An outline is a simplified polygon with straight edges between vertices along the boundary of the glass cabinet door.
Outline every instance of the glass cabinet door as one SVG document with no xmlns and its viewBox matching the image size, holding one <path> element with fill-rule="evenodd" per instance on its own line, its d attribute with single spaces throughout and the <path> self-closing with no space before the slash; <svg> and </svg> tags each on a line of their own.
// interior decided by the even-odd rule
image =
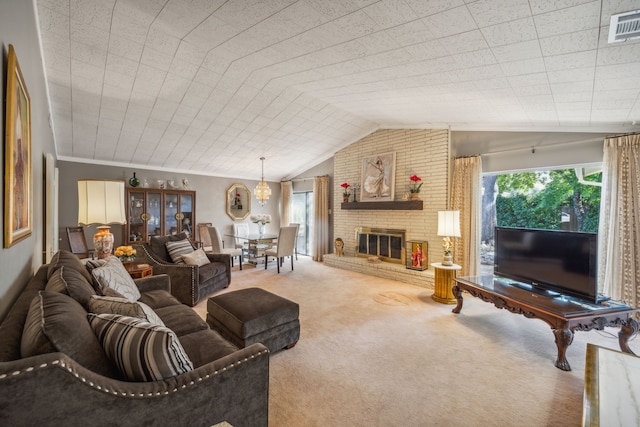
<svg viewBox="0 0 640 427">
<path fill-rule="evenodd" d="M 147 232 L 145 241 L 147 241 L 154 236 L 162 236 L 161 223 L 161 214 L 162 210 L 161 199 L 162 193 L 147 192 L 147 201 L 146 216 L 147 220 L 146 227 Z"/>
<path fill-rule="evenodd" d="M 193 199 L 193 195 L 189 194 L 180 194 L 180 211 L 178 215 L 179 223 L 181 231 L 183 231 L 190 237 L 192 236 L 193 224 L 193 210 L 194 206 Z"/>
<path fill-rule="evenodd" d="M 128 240 L 131 242 L 138 242 L 145 239 L 145 192 L 143 191 L 139 192 L 129 191 L 128 210 L 128 217 L 127 221 L 128 227 Z"/>
<path fill-rule="evenodd" d="M 164 204 L 164 219 L 165 235 L 173 235 L 179 233 L 178 212 L 179 212 L 178 197 L 178 193 L 165 193 Z"/>
</svg>

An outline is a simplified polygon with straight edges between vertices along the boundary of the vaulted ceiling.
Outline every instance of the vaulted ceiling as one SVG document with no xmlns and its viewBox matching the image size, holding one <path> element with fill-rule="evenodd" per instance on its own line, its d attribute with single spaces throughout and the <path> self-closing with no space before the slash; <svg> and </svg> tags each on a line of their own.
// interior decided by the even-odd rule
<svg viewBox="0 0 640 427">
<path fill-rule="evenodd" d="M 291 177 L 332 156 L 335 152 L 379 128 L 432 127 L 465 130 L 521 130 L 593 132 L 628 132 L 640 129 L 640 41 L 607 43 L 610 14 L 640 9 L 640 0 L 203 0 L 37 0 L 37 8 L 57 151 L 59 158 L 233 177 L 259 178 L 261 156 L 265 156 L 265 178 L 275 180 Z"/>
</svg>

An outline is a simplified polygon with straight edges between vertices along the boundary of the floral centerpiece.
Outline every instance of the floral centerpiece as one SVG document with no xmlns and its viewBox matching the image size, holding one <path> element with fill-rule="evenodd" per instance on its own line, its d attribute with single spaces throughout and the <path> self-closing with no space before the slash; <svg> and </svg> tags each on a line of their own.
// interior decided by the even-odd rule
<svg viewBox="0 0 640 427">
<path fill-rule="evenodd" d="M 343 202 L 348 202 L 349 200 L 350 195 L 349 188 L 351 187 L 349 183 L 345 182 L 340 185 L 343 189 Z"/>
<path fill-rule="evenodd" d="M 265 225 L 271 222 L 272 218 L 271 219 L 271 215 L 265 214 L 254 214 L 256 215 L 251 215 L 250 219 L 254 223 L 258 224 L 259 233 L 260 235 L 264 234 L 265 229 Z"/>
<path fill-rule="evenodd" d="M 114 255 L 117 257 L 124 263 L 125 262 L 130 262 L 134 260 L 136 256 L 136 250 L 131 246 L 120 246 L 115 250 Z"/>
<path fill-rule="evenodd" d="M 411 194 L 411 199 L 415 200 L 419 198 L 419 194 L 423 183 L 421 182 L 421 178 L 414 174 L 414 175 L 410 177 L 410 181 L 411 181 L 409 190 Z"/>
</svg>

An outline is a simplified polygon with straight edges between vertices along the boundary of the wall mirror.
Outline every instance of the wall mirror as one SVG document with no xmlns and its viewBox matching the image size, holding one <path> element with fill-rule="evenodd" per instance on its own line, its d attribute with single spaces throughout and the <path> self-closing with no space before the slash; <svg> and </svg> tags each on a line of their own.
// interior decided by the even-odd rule
<svg viewBox="0 0 640 427">
<path fill-rule="evenodd" d="M 232 184 L 227 191 L 226 200 L 226 213 L 234 220 L 243 220 L 248 216 L 251 210 L 251 191 L 243 184 Z"/>
</svg>

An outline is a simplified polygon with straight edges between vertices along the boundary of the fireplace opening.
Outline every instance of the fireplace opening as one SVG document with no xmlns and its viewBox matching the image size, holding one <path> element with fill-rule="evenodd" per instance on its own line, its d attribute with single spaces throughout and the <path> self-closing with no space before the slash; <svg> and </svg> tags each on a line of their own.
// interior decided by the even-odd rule
<svg viewBox="0 0 640 427">
<path fill-rule="evenodd" d="M 356 227 L 356 255 L 363 257 L 377 256 L 383 261 L 404 264 L 405 260 L 405 230 L 364 227 Z"/>
</svg>

